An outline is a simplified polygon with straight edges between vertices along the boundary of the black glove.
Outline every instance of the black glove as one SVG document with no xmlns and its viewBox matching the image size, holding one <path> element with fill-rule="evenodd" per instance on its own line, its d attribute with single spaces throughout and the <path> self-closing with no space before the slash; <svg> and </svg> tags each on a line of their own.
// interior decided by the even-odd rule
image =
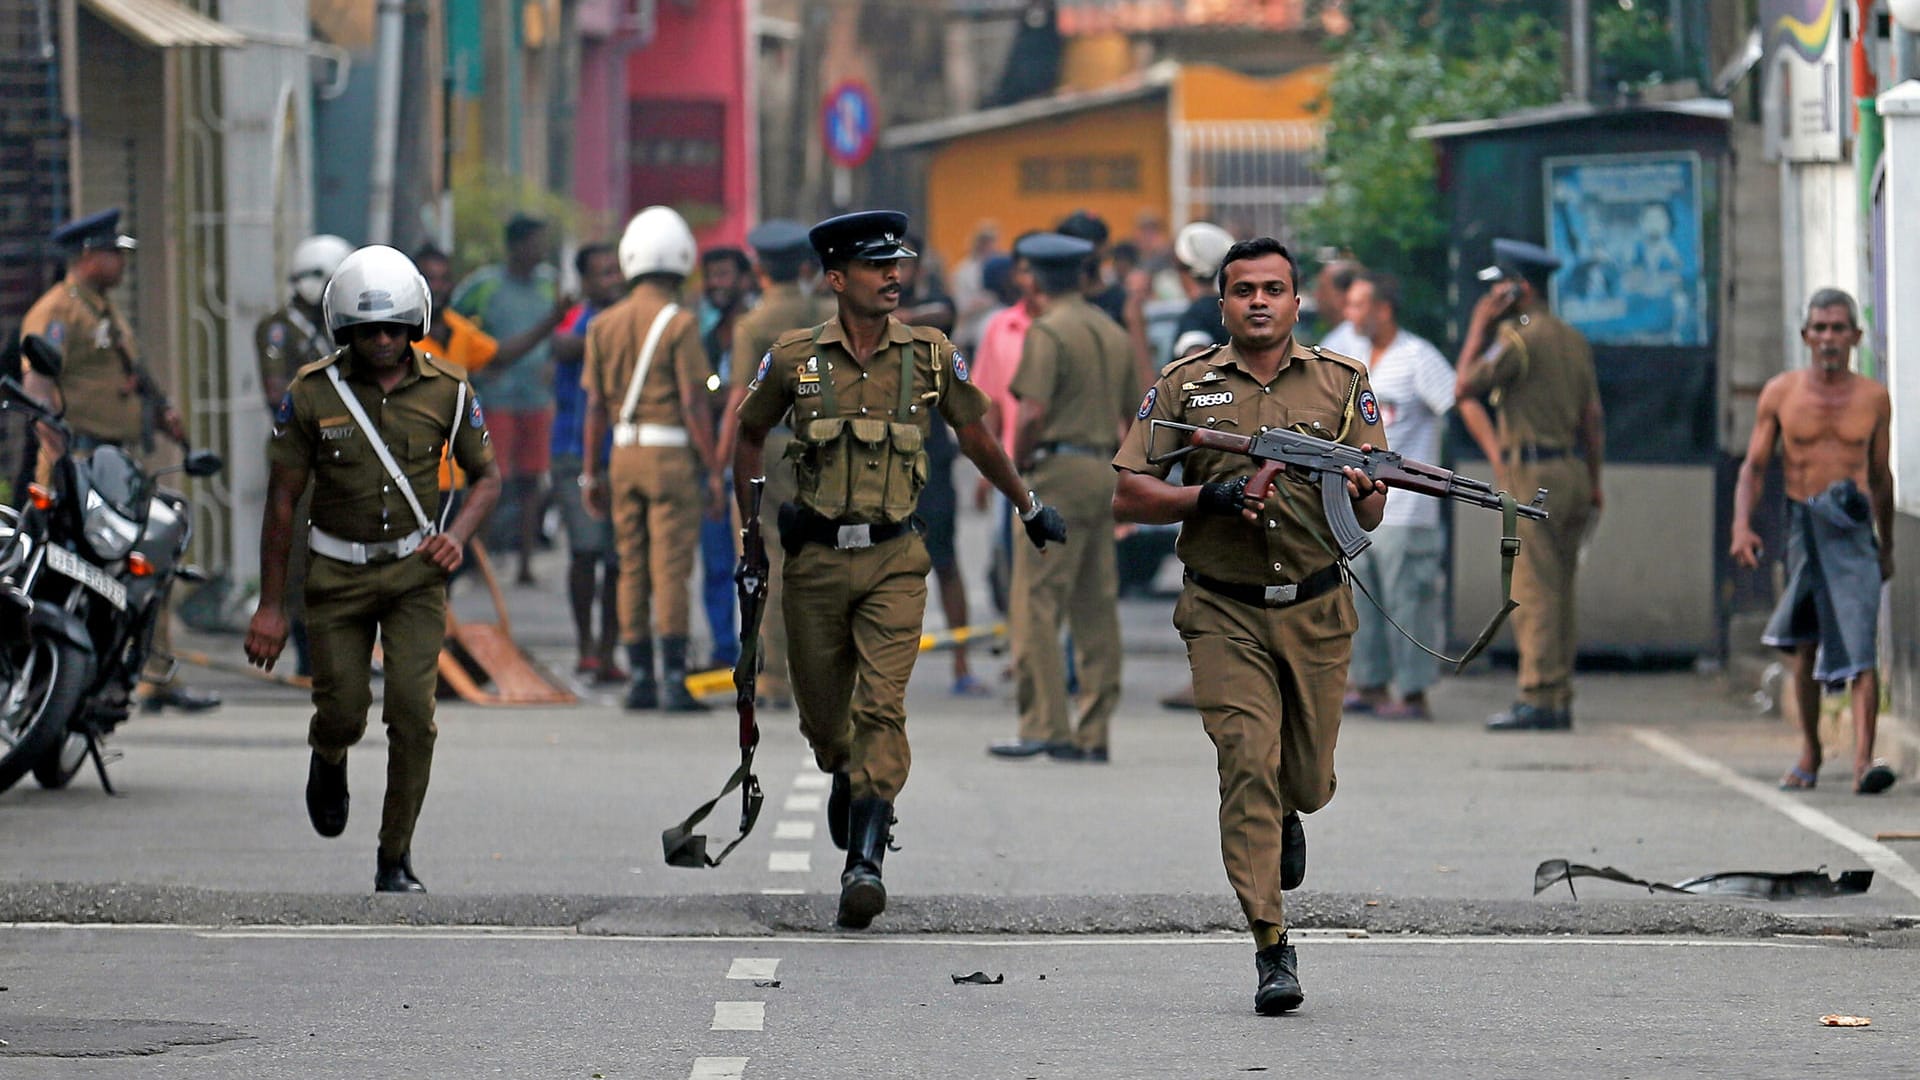
<svg viewBox="0 0 1920 1080">
<path fill-rule="evenodd" d="M 1231 481 L 1202 484 L 1198 498 L 1198 509 L 1204 513 L 1231 516 L 1238 516 L 1245 508 L 1246 491 L 1250 477 L 1242 476 Z"/>
<path fill-rule="evenodd" d="M 1033 509 L 1029 512 L 1021 515 L 1023 526 L 1029 539 L 1037 549 L 1044 549 L 1047 542 L 1064 543 L 1067 538 L 1066 524 L 1063 516 L 1057 509 L 1040 503 L 1030 492 L 1029 496 Z"/>
</svg>

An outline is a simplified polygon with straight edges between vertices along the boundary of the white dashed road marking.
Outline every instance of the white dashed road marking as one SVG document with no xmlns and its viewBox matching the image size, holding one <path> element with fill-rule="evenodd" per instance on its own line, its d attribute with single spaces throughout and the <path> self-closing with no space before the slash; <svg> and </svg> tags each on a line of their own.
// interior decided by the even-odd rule
<svg viewBox="0 0 1920 1080">
<path fill-rule="evenodd" d="M 714 1013 L 710 1031 L 763 1031 L 765 1023 L 766 1003 L 761 1001 L 719 1001 L 714 1003 Z"/>
<path fill-rule="evenodd" d="M 793 793 L 786 798 L 783 809 L 789 813 L 817 813 L 822 809 L 824 801 L 822 795 L 807 793 Z"/>
<path fill-rule="evenodd" d="M 801 773 L 795 778 L 793 786 L 795 790 L 810 791 L 818 791 L 827 789 L 830 784 L 830 777 L 826 774 L 815 772 Z"/>
<path fill-rule="evenodd" d="M 692 1070 L 689 1075 L 689 1080 L 742 1080 L 748 1060 L 744 1057 L 699 1057 L 694 1060 Z"/>
<path fill-rule="evenodd" d="M 761 981 L 775 979 L 780 958 L 742 957 L 733 959 L 725 978 L 731 980 Z"/>
<path fill-rule="evenodd" d="M 807 820 L 793 819 L 776 822 L 774 840 L 790 840 L 811 841 L 815 834 L 816 826 L 814 822 Z"/>
<path fill-rule="evenodd" d="M 777 850 L 769 854 L 768 870 L 775 872 L 798 873 L 807 873 L 811 871 L 811 852 L 804 850 L 791 851 Z"/>
<path fill-rule="evenodd" d="M 1854 853 L 1882 875 L 1916 897 L 1920 897 L 1920 872 L 1892 849 L 1849 828 L 1830 816 L 1773 787 L 1741 775 L 1722 763 L 1698 753 L 1665 733 L 1643 728 L 1631 730 L 1634 738 L 1648 747 L 1695 772 L 1743 794 L 1780 813 L 1828 840 Z"/>
</svg>

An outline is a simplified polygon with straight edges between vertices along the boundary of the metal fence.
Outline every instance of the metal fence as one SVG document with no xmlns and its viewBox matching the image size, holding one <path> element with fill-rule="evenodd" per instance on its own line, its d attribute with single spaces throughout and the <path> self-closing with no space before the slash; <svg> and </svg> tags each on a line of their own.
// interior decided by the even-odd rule
<svg viewBox="0 0 1920 1080">
<path fill-rule="evenodd" d="M 1299 211 L 1319 198 L 1325 187 L 1319 168 L 1324 150 L 1324 125 L 1317 121 L 1235 121 L 1176 123 L 1172 133 L 1172 200 L 1176 226 L 1193 221 L 1212 221 L 1238 237 L 1270 235 L 1292 246 L 1297 240 Z"/>
</svg>

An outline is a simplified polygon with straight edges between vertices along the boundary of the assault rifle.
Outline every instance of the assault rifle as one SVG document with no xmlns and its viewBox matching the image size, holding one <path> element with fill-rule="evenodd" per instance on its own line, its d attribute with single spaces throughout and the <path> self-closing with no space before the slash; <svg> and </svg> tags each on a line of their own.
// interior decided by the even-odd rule
<svg viewBox="0 0 1920 1080">
<path fill-rule="evenodd" d="M 1240 435 L 1155 418 L 1149 430 L 1149 462 L 1157 464 L 1182 458 L 1199 448 L 1249 456 L 1260 463 L 1244 489 L 1245 499 L 1264 501 L 1282 470 L 1318 479 L 1323 511 L 1340 549 L 1336 558 L 1345 562 L 1367 549 L 1372 541 L 1359 524 L 1346 487 L 1345 467 L 1355 468 L 1389 487 L 1501 511 L 1502 605 L 1468 650 L 1458 659 L 1446 657 L 1418 641 L 1381 609 L 1389 622 L 1420 649 L 1461 669 L 1489 645 L 1501 624 L 1517 604 L 1510 596 L 1512 563 L 1520 548 L 1516 518 L 1547 519 L 1547 489 L 1538 489 L 1530 502 L 1523 504 L 1489 484 L 1388 450 L 1363 450 L 1279 427 L 1254 435 Z M 1159 456 L 1150 452 L 1162 427 L 1179 432 L 1184 445 Z M 1379 605 L 1357 578 L 1352 580 L 1378 609 Z"/>
<path fill-rule="evenodd" d="M 766 478 L 757 476 L 750 481 L 749 505 L 741 532 L 743 556 L 734 576 L 740 608 L 739 655 L 733 670 L 741 761 L 721 792 L 678 825 L 663 831 L 662 838 L 665 860 L 669 865 L 690 868 L 716 867 L 751 833 L 764 803 L 763 789 L 753 770 L 753 759 L 760 737 L 756 715 L 757 678 L 759 663 L 759 632 L 768 591 L 769 568 L 761 534 L 761 507 Z M 707 855 L 707 837 L 692 831 L 716 806 L 718 801 L 739 787 L 743 799 L 739 835 L 716 856 Z"/>
<path fill-rule="evenodd" d="M 1344 468 L 1353 467 L 1389 487 L 1498 510 L 1511 503 L 1518 517 L 1547 519 L 1547 489 L 1539 488 L 1530 503 L 1519 504 L 1487 483 L 1383 449 L 1363 451 L 1347 445 L 1277 427 L 1256 435 L 1242 435 L 1157 419 L 1151 421 L 1149 448 L 1163 427 L 1179 432 L 1185 445 L 1165 454 L 1148 457 L 1155 464 L 1181 458 L 1199 448 L 1250 456 L 1261 463 L 1246 486 L 1247 499 L 1264 500 L 1281 471 L 1318 475 L 1322 506 L 1343 558 L 1351 559 L 1370 546 L 1371 540 L 1359 524 L 1346 490 Z"/>
</svg>

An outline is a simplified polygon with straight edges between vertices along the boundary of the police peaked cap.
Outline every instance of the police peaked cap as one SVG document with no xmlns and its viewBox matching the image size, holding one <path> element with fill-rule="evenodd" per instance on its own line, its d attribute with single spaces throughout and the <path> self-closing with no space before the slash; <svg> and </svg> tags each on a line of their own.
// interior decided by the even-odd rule
<svg viewBox="0 0 1920 1080">
<path fill-rule="evenodd" d="M 1057 233 L 1039 233 L 1024 237 L 1015 244 L 1014 255 L 1038 266 L 1069 268 L 1077 267 L 1096 251 L 1095 245 L 1087 240 Z"/>
<path fill-rule="evenodd" d="M 876 210 L 851 213 L 827 219 L 813 226 L 808 235 L 809 242 L 823 262 L 847 259 L 886 261 L 918 256 L 905 242 L 909 216 L 902 212 Z"/>
<path fill-rule="evenodd" d="M 747 243 L 761 259 L 785 260 L 789 261 L 797 259 L 810 253 L 809 235 L 806 226 L 796 221 L 784 219 L 774 219 L 762 223 L 749 231 L 746 237 Z"/>
<path fill-rule="evenodd" d="M 110 208 L 69 222 L 55 229 L 48 237 L 49 243 L 59 249 L 72 253 L 93 249 L 133 250 L 137 245 L 135 238 L 119 232 L 119 222 L 122 212 L 119 208 Z"/>
<path fill-rule="evenodd" d="M 1558 269 L 1562 264 L 1562 259 L 1537 244 L 1505 238 L 1497 238 L 1492 241 L 1493 264 L 1478 271 L 1477 276 L 1480 281 L 1495 281 L 1507 278 L 1523 277 L 1532 271 Z"/>
</svg>

